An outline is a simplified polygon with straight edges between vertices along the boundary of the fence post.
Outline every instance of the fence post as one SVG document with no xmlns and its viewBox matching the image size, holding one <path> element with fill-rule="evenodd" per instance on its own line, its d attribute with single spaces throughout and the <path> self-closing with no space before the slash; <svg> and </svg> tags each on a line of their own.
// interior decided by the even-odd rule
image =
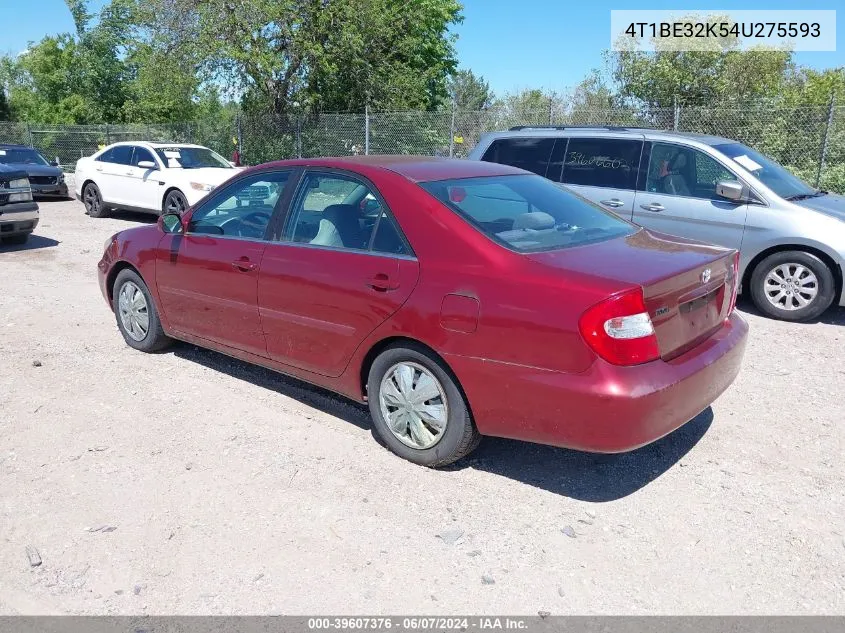
<svg viewBox="0 0 845 633">
<path fill-rule="evenodd" d="M 33 135 L 31 126 L 28 122 L 27 125 L 27 130 L 29 142 L 29 146 L 33 148 L 34 148 Z"/>
<path fill-rule="evenodd" d="M 110 145 L 111 144 L 109 130 L 109 125 L 105 123 L 105 131 L 106 145 Z"/>
<path fill-rule="evenodd" d="M 370 135 L 370 130 L 369 113 L 368 106 L 369 105 L 365 104 L 365 144 L 364 151 L 365 155 L 369 155 Z"/>
<path fill-rule="evenodd" d="M 817 190 L 819 187 L 822 173 L 825 165 L 826 155 L 829 137 L 829 134 L 833 121 L 835 98 L 835 94 L 832 92 L 829 104 L 828 115 L 820 153 L 818 169 L 815 184 Z"/>
<path fill-rule="evenodd" d="M 680 111 L 680 107 L 677 95 L 674 95 L 673 100 L 673 109 L 674 113 L 673 122 L 673 131 L 678 131 L 679 127 Z"/>
<path fill-rule="evenodd" d="M 297 112 L 296 119 L 296 135 L 297 157 L 301 159 L 302 157 L 302 126 L 303 120 L 301 112 Z"/>
<path fill-rule="evenodd" d="M 550 94 L 549 98 L 548 109 L 548 125 L 550 126 L 552 125 L 553 115 L 552 113 L 553 109 L 553 98 Z"/>
<path fill-rule="evenodd" d="M 450 144 L 449 157 L 452 158 L 454 157 L 454 147 L 456 131 L 455 125 L 456 111 L 456 103 L 453 99 L 452 106 L 451 116 L 450 131 Z"/>
<path fill-rule="evenodd" d="M 241 114 L 239 110 L 236 115 L 236 125 L 237 145 L 237 149 L 238 153 L 243 161 L 242 137 L 241 118 Z"/>
</svg>

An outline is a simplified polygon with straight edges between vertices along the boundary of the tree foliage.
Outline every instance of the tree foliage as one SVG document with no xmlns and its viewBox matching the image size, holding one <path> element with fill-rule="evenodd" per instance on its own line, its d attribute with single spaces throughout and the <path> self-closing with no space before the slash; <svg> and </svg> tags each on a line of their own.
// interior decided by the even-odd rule
<svg viewBox="0 0 845 633">
<path fill-rule="evenodd" d="M 481 111 L 486 110 L 492 106 L 495 96 L 488 83 L 481 75 L 475 75 L 469 68 L 456 71 L 449 79 L 448 86 L 448 92 L 450 104 L 460 111 Z"/>
</svg>

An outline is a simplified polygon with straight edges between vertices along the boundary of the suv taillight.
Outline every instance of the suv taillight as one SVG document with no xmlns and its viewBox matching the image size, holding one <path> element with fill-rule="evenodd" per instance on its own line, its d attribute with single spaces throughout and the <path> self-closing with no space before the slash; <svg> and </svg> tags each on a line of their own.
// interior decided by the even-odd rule
<svg viewBox="0 0 845 633">
<path fill-rule="evenodd" d="M 740 254 L 738 251 L 734 253 L 733 260 L 732 280 L 731 295 L 727 316 L 730 317 L 736 306 L 739 282 L 739 270 Z"/>
<path fill-rule="evenodd" d="M 617 294 L 589 308 L 580 318 L 579 327 L 581 335 L 594 352 L 610 364 L 627 366 L 641 364 L 658 359 L 660 355 L 657 340 L 651 320 L 645 306 L 642 289 L 637 288 Z"/>
</svg>

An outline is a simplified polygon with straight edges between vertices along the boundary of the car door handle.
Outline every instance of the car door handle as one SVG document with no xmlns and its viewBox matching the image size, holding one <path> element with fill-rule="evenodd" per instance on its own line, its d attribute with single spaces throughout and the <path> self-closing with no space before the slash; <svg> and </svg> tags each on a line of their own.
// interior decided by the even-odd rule
<svg viewBox="0 0 845 633">
<path fill-rule="evenodd" d="M 645 204 L 641 205 L 642 209 L 654 212 L 661 212 L 666 208 L 662 204 L 654 202 L 656 203 Z"/>
<path fill-rule="evenodd" d="M 103 167 L 95 167 L 95 169 L 96 171 L 101 172 L 103 171 Z"/>
<path fill-rule="evenodd" d="M 382 273 L 378 273 L 368 280 L 366 284 L 369 287 L 379 292 L 384 292 L 393 290 L 399 287 L 399 284 L 391 279 L 389 275 Z"/>
<path fill-rule="evenodd" d="M 249 258 L 244 257 L 239 260 L 231 262 L 231 265 L 233 268 L 242 272 L 248 272 L 252 271 L 256 268 L 256 264 L 249 261 Z"/>
<path fill-rule="evenodd" d="M 623 206 L 626 204 L 622 200 L 615 198 L 607 200 L 601 200 L 600 203 L 605 206 L 613 208 L 618 208 Z"/>
</svg>

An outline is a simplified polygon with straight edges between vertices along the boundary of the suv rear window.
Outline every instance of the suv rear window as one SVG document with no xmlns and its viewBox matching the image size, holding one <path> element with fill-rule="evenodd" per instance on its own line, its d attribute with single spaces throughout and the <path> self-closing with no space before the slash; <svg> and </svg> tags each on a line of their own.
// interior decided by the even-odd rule
<svg viewBox="0 0 845 633">
<path fill-rule="evenodd" d="M 603 138 L 590 138 L 570 137 L 566 152 L 563 170 L 560 181 L 567 184 L 634 190 L 636 186 L 637 174 L 643 142 L 638 140 Z"/>
<path fill-rule="evenodd" d="M 509 165 L 529 171 L 542 176 L 546 175 L 550 157 L 555 142 L 555 138 L 531 138 L 516 137 L 497 139 L 491 144 L 482 157 L 483 161 Z"/>
<path fill-rule="evenodd" d="M 501 176 L 458 179 L 420 183 L 425 190 L 469 221 L 477 229 L 510 249 L 520 252 L 535 252 L 575 246 L 633 234 L 638 229 L 629 223 L 541 177 L 533 175 Z"/>
</svg>

